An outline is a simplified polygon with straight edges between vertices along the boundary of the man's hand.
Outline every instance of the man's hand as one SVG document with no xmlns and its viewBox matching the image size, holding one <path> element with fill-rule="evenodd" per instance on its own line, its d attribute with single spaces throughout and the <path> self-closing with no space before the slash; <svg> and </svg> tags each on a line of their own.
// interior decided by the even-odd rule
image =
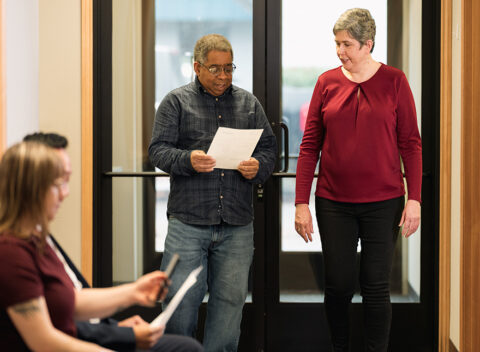
<svg viewBox="0 0 480 352">
<path fill-rule="evenodd" d="M 129 327 L 133 328 L 137 348 L 142 349 L 147 349 L 152 348 L 163 334 L 164 330 L 164 326 L 152 327 L 139 316 L 135 315 L 118 323 L 118 326 Z"/>
<path fill-rule="evenodd" d="M 216 164 L 216 159 L 211 156 L 207 155 L 204 151 L 200 150 L 193 150 L 190 157 L 192 166 L 196 172 L 212 172 Z"/>
<path fill-rule="evenodd" d="M 259 168 L 259 162 L 256 158 L 251 157 L 247 160 L 241 161 L 237 168 L 244 178 L 248 179 L 252 179 L 257 175 Z"/>
</svg>

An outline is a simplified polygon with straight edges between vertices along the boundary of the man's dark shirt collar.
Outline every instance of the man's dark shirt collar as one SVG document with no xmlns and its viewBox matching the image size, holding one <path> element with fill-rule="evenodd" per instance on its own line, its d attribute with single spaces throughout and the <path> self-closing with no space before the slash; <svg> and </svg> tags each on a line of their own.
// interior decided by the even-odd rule
<svg viewBox="0 0 480 352">
<path fill-rule="evenodd" d="M 232 84 L 226 89 L 222 95 L 218 96 L 214 96 L 207 91 L 200 82 L 197 75 L 196 77 L 195 75 L 195 84 L 198 90 L 202 93 L 208 94 L 209 95 L 215 98 L 220 98 L 226 95 L 227 94 L 231 94 L 233 89 L 233 84 Z"/>
</svg>

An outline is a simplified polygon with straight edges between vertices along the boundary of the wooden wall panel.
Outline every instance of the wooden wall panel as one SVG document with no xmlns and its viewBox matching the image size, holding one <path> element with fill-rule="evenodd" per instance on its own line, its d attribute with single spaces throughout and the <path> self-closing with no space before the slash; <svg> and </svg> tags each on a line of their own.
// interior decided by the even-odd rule
<svg viewBox="0 0 480 352">
<path fill-rule="evenodd" d="M 81 0 L 82 12 L 81 26 L 82 40 L 82 85 L 81 89 L 82 119 L 82 170 L 81 174 L 82 180 L 82 203 L 81 207 L 82 225 L 82 266 L 82 273 L 89 282 L 92 283 L 93 240 L 93 0 Z"/>
<path fill-rule="evenodd" d="M 449 343 L 449 349 L 447 350 L 444 351 L 453 352 L 459 352 L 454 343 L 450 340 Z"/>
<path fill-rule="evenodd" d="M 439 325 L 438 329 L 439 343 L 439 352 L 445 352 L 449 351 L 450 338 L 450 282 L 451 262 L 450 258 L 451 248 L 451 192 L 452 144 L 452 0 L 442 0 L 441 9 L 441 51 L 440 110 L 440 192 L 439 217 L 440 221 L 439 258 Z"/>
<path fill-rule="evenodd" d="M 480 344 L 480 300 L 478 299 L 480 290 L 480 143 L 480 69 L 479 65 L 480 45 L 480 2 L 476 0 L 463 0 L 462 5 L 462 184 L 461 188 L 462 197 L 461 201 L 463 210 L 461 254 L 461 301 L 460 352 L 478 351 Z"/>
</svg>

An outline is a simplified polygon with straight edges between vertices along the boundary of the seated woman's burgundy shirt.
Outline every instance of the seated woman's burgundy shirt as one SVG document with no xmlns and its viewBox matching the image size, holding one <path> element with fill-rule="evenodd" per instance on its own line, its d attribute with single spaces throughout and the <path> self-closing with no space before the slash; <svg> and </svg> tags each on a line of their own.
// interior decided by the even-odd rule
<svg viewBox="0 0 480 352">
<path fill-rule="evenodd" d="M 69 335 L 76 336 L 76 330 L 74 322 L 75 295 L 73 285 L 66 273 L 63 266 L 49 245 L 44 246 L 43 253 L 38 250 L 35 244 L 36 238 L 24 240 L 7 235 L 0 234 L 0 344 L 5 350 L 18 351 L 26 350 L 27 348 L 7 313 L 6 308 L 43 296 L 45 298 L 52 323 L 56 328 Z"/>
</svg>

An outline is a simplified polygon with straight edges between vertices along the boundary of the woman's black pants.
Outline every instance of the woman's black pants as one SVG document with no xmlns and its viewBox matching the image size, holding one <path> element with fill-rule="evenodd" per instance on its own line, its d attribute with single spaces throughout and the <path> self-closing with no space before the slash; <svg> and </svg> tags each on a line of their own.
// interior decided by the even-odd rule
<svg viewBox="0 0 480 352">
<path fill-rule="evenodd" d="M 391 321 L 391 309 L 389 283 L 394 249 L 399 230 L 399 224 L 404 206 L 404 196 L 384 201 L 365 203 L 348 203 L 332 201 L 324 198 L 316 197 L 316 213 L 322 246 L 325 272 L 325 308 L 333 345 L 335 352 L 349 351 L 349 307 L 354 293 L 356 282 L 356 268 L 357 246 L 359 238 L 361 243 L 359 277 L 363 306 L 365 341 L 365 351 L 387 351 Z"/>
</svg>

